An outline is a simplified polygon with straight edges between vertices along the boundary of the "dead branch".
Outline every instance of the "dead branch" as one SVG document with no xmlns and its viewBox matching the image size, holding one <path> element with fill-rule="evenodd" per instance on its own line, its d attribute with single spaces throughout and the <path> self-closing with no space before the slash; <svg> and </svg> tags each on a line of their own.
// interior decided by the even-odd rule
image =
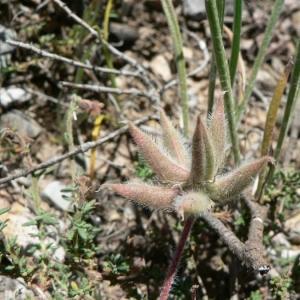
<svg viewBox="0 0 300 300">
<path fill-rule="evenodd" d="M 137 89 L 133 88 L 122 90 L 118 88 L 105 87 L 93 85 L 83 84 L 78 84 L 70 82 L 61 81 L 60 84 L 65 87 L 69 87 L 77 89 L 81 89 L 88 90 L 96 92 L 101 92 L 118 94 L 119 95 L 123 94 L 127 94 L 135 96 L 144 96 L 148 98 L 151 96 L 147 93 Z"/>
<path fill-rule="evenodd" d="M 258 272 L 262 275 L 266 275 L 271 268 L 270 266 L 263 257 L 263 251 L 264 247 L 262 242 L 263 238 L 263 226 L 267 213 L 267 207 L 262 206 L 255 202 L 248 189 L 243 195 L 242 197 L 247 206 L 249 207 L 251 215 L 251 219 L 249 228 L 248 239 L 245 243 L 241 242 L 230 229 L 229 229 L 217 218 L 210 212 L 203 213 L 201 216 L 208 224 L 213 229 L 219 234 L 222 241 L 239 260 L 251 271 Z"/>
<path fill-rule="evenodd" d="M 129 63 L 132 67 L 136 68 L 141 75 L 140 78 L 145 85 L 148 91 L 151 101 L 155 105 L 159 105 L 160 101 L 160 96 L 156 88 L 150 80 L 148 75 L 145 69 L 134 59 L 118 50 L 102 38 L 102 41 L 111 53 L 124 60 Z M 98 32 L 94 29 L 88 24 L 69 9 L 66 4 L 59 0 L 53 0 L 56 4 L 60 6 L 67 14 L 79 24 L 86 28 L 95 39 L 96 43 L 100 43 L 98 36 Z"/>
<path fill-rule="evenodd" d="M 53 158 L 47 161 L 27 169 L 15 174 L 13 174 L 4 178 L 0 179 L 0 185 L 20 177 L 25 176 L 36 171 L 47 168 L 64 160 L 80 153 L 83 153 L 91 149 L 101 145 L 106 142 L 111 140 L 117 136 L 124 133 L 128 130 L 128 126 L 124 124 L 124 126 L 103 138 L 97 140 L 93 142 L 88 142 L 83 144 L 74 150 L 57 157 L 53 157 Z M 151 120 L 158 120 L 158 116 L 152 115 L 133 122 L 135 125 L 139 125 Z"/>
<path fill-rule="evenodd" d="M 83 68 L 91 70 L 98 72 L 113 74 L 125 76 L 129 76 L 138 77 L 140 73 L 136 72 L 132 72 L 123 70 L 119 70 L 102 67 L 99 67 L 73 60 L 74 59 L 69 59 L 65 57 L 45 51 L 35 47 L 31 44 L 25 43 L 18 41 L 6 40 L 6 43 L 10 44 L 10 45 L 23 48 L 31 51 L 34 52 L 43 57 L 46 57 L 55 60 L 61 61 L 63 62 L 74 66 Z"/>
</svg>

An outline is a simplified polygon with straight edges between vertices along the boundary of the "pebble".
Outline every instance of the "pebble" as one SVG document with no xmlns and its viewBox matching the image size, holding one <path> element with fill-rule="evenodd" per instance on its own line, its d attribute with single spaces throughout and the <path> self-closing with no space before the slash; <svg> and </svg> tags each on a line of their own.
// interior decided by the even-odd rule
<svg viewBox="0 0 300 300">
<path fill-rule="evenodd" d="M 1 115 L 0 122 L 0 130 L 6 128 L 14 129 L 16 131 L 22 136 L 26 136 L 33 139 L 37 137 L 42 131 L 41 127 L 36 121 L 19 110 L 13 109 Z"/>
<path fill-rule="evenodd" d="M 62 193 L 61 190 L 67 188 L 67 185 L 59 181 L 53 181 L 47 185 L 42 194 L 42 197 L 46 198 L 48 200 L 56 207 L 61 211 L 65 211 L 69 210 L 72 203 L 72 201 L 68 201 L 63 198 L 62 195 L 72 196 L 71 195 L 71 193 L 65 193 L 67 192 Z"/>
<path fill-rule="evenodd" d="M 31 94 L 29 93 L 25 90 L 19 87 L 14 86 L 10 86 L 5 88 L 0 88 L 0 106 L 5 108 L 9 107 L 13 105 L 18 105 L 28 101 L 31 99 Z"/>
</svg>

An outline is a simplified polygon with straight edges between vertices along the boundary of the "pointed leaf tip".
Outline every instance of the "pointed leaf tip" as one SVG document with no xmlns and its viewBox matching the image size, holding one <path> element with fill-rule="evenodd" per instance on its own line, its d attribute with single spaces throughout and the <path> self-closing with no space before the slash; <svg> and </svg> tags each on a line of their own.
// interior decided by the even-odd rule
<svg viewBox="0 0 300 300">
<path fill-rule="evenodd" d="M 148 135 L 139 129 L 134 125 L 130 122 L 127 123 L 130 129 L 132 135 L 144 158 L 152 169 L 159 177 L 162 182 L 174 184 L 182 184 L 186 183 L 189 177 L 189 172 L 187 168 L 178 164 L 168 157 Z"/>
<path fill-rule="evenodd" d="M 165 147 L 170 155 L 181 165 L 185 167 L 188 167 L 188 163 L 186 150 L 179 132 L 176 131 L 176 130 L 162 108 L 158 107 L 158 110 L 160 114 L 160 122 L 162 127 L 163 135 L 163 142 Z"/>
<path fill-rule="evenodd" d="M 158 209 L 161 209 L 169 211 L 173 210 L 173 202 L 175 198 L 179 195 L 179 190 L 174 188 L 160 187 L 156 186 L 152 186 L 145 184 L 132 183 L 122 184 L 112 184 L 106 183 L 101 186 L 101 188 L 109 188 L 116 192 L 124 197 L 139 203 L 146 206 Z"/>
<path fill-rule="evenodd" d="M 244 165 L 238 168 L 234 171 L 228 175 L 220 178 L 216 179 L 214 183 L 208 184 L 205 187 L 205 189 L 211 199 L 216 202 L 223 202 L 235 197 L 243 191 L 253 180 L 264 166 L 267 163 L 275 164 L 274 158 L 270 157 L 264 157 L 260 159 L 250 163 Z"/>
<path fill-rule="evenodd" d="M 209 132 L 211 136 L 212 145 L 214 153 L 215 164 L 215 168 L 214 173 L 216 175 L 218 170 L 223 162 L 225 153 L 226 143 L 226 124 L 224 104 L 224 94 L 227 93 L 223 91 L 220 95 L 213 112 L 210 118 L 209 127 Z"/>
<path fill-rule="evenodd" d="M 194 187 L 201 186 L 205 181 L 209 181 L 213 178 L 214 166 L 214 158 L 213 151 L 210 139 L 205 127 L 201 120 L 199 115 L 197 119 L 197 124 L 194 133 L 192 141 L 192 159 L 191 180 L 194 186 Z"/>
</svg>

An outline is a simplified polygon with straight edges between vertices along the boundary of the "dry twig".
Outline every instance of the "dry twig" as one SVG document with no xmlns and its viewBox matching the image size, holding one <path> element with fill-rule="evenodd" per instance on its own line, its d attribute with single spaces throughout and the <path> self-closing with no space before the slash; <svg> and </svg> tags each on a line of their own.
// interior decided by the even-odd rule
<svg viewBox="0 0 300 300">
<path fill-rule="evenodd" d="M 36 53 L 41 56 L 60 61 L 74 66 L 83 68 L 91 70 L 98 72 L 113 74 L 125 76 L 131 76 L 136 77 L 140 76 L 138 72 L 123 71 L 121 70 L 112 69 L 103 67 L 99 67 L 73 60 L 74 59 L 69 59 L 62 56 L 45 51 L 35 47 L 31 44 L 25 43 L 18 41 L 6 40 L 6 42 L 10 45 L 23 48 L 31 51 Z"/>
<path fill-rule="evenodd" d="M 87 151 L 92 148 L 99 146 L 106 142 L 111 140 L 117 136 L 124 133 L 128 130 L 128 126 L 124 124 L 124 126 L 103 138 L 97 140 L 93 142 L 88 142 L 80 146 L 74 150 L 57 157 L 53 157 L 53 158 L 47 161 L 27 169 L 15 174 L 13 174 L 4 178 L 0 179 L 0 185 L 20 177 L 25 176 L 29 174 L 39 170 L 48 168 L 48 167 L 58 163 L 79 153 L 83 153 Z M 153 115 L 144 118 L 137 121 L 133 122 L 135 125 L 139 125 L 145 123 L 150 120 L 158 120 L 158 117 Z"/>
<path fill-rule="evenodd" d="M 155 105 L 159 105 L 160 101 L 160 96 L 157 91 L 156 88 L 150 80 L 148 75 L 145 69 L 134 59 L 118 50 L 102 38 L 102 41 L 111 53 L 124 60 L 139 71 L 142 76 L 139 77 L 146 87 L 148 91 L 151 102 Z M 59 0 L 53 0 L 56 4 L 60 6 L 67 14 L 79 24 L 86 28 L 95 39 L 97 43 L 100 43 L 98 36 L 98 32 L 83 20 L 80 18 L 69 9 L 66 4 Z"/>
<path fill-rule="evenodd" d="M 263 223 L 266 217 L 267 212 L 267 208 L 258 204 L 254 200 L 248 188 L 243 194 L 242 198 L 250 210 L 251 215 L 251 219 L 249 228 L 248 239 L 245 243 L 241 242 L 230 229 L 229 229 L 217 218 L 210 212 L 203 213 L 202 217 L 219 235 L 224 244 L 226 244 L 232 253 L 251 271 L 258 272 L 262 275 L 266 275 L 271 268 L 263 257 L 263 251 L 264 247 L 262 242 L 263 238 Z"/>
<path fill-rule="evenodd" d="M 101 92 L 119 94 L 117 95 L 126 94 L 137 96 L 144 96 L 149 98 L 150 96 L 149 94 L 140 90 L 133 88 L 122 90 L 118 88 L 114 88 L 98 86 L 86 84 L 78 84 L 69 82 L 61 81 L 61 85 L 65 87 L 70 87 L 76 89 L 81 89 L 88 90 L 96 92 Z"/>
</svg>

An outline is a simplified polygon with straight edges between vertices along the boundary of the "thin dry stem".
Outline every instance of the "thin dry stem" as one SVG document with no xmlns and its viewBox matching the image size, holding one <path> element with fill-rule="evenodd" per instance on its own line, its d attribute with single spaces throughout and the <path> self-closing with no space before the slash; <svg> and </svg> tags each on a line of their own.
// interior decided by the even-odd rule
<svg viewBox="0 0 300 300">
<path fill-rule="evenodd" d="M 8 176 L 4 178 L 0 179 L 0 185 L 2 184 L 23 176 L 27 176 L 29 174 L 42 169 L 46 169 L 48 167 L 58 163 L 79 153 L 83 153 L 87 151 L 92 148 L 99 146 L 102 144 L 111 140 L 117 136 L 123 134 L 128 130 L 128 126 L 126 125 L 121 128 L 104 137 L 93 142 L 88 142 L 83 144 L 74 150 L 63 155 L 57 157 L 53 157 L 53 158 L 47 161 L 27 169 L 15 174 Z M 150 120 L 157 120 L 158 122 L 158 117 L 153 115 L 144 118 L 137 121 L 133 122 L 135 125 L 139 125 L 145 123 Z"/>
<path fill-rule="evenodd" d="M 139 78 L 145 85 L 149 93 L 151 101 L 154 105 L 159 105 L 160 101 L 160 96 L 157 91 L 156 87 L 154 85 L 150 80 L 148 75 L 145 69 L 134 59 L 118 50 L 106 41 L 102 39 L 103 44 L 107 47 L 109 51 L 113 54 L 129 63 L 131 66 L 137 69 L 141 76 Z M 53 0 L 56 4 L 60 6 L 68 15 L 70 17 L 76 21 L 77 23 L 81 25 L 88 30 L 95 39 L 97 43 L 100 43 L 98 36 L 98 32 L 83 20 L 80 18 L 69 9 L 66 4 L 59 0 Z"/>
<path fill-rule="evenodd" d="M 10 45 L 26 49 L 36 53 L 41 56 L 60 61 L 74 66 L 83 68 L 91 70 L 98 72 L 113 74 L 127 76 L 139 77 L 139 73 L 137 72 L 133 72 L 122 70 L 111 69 L 102 67 L 99 67 L 73 60 L 74 59 L 69 59 L 59 55 L 51 53 L 41 49 L 37 48 L 30 44 L 18 41 L 6 40 L 6 42 Z"/>
<path fill-rule="evenodd" d="M 119 95 L 123 94 L 127 94 L 135 96 L 144 96 L 148 98 L 150 98 L 149 94 L 140 90 L 133 88 L 122 90 L 118 88 L 105 87 L 101 86 L 85 84 L 78 84 L 70 82 L 61 81 L 60 84 L 65 87 L 70 87 L 76 89 L 81 89 L 88 90 L 96 92 L 101 92 L 118 94 Z"/>
</svg>

